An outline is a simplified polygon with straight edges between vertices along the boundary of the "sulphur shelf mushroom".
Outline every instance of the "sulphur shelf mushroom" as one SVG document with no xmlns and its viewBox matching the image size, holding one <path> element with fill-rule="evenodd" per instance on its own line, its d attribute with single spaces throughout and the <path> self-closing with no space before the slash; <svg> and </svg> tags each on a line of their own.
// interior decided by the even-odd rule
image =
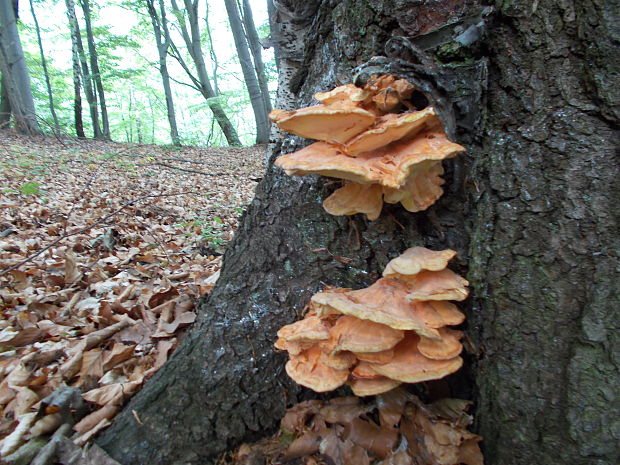
<svg viewBox="0 0 620 465">
<path fill-rule="evenodd" d="M 286 367 L 288 375 L 298 383 L 319 392 L 329 391 L 347 383 L 357 396 L 374 395 L 389 391 L 402 383 L 413 383 L 442 378 L 459 369 L 464 361 L 460 358 L 462 332 L 447 327 L 464 322 L 464 315 L 450 300 L 463 300 L 467 295 L 467 281 L 447 268 L 448 263 L 457 253 L 451 250 L 434 251 L 421 247 L 412 247 L 388 263 L 381 278 L 369 287 L 357 290 L 329 288 L 312 296 L 305 318 L 279 330 L 275 348 L 289 352 L 290 360 Z"/>
<path fill-rule="evenodd" d="M 415 88 L 405 80 L 386 75 L 372 78 L 363 89 L 350 84 L 314 95 L 321 104 L 292 111 L 274 110 L 269 116 L 282 130 L 319 141 L 297 152 L 281 156 L 274 163 L 289 175 L 317 174 L 346 180 L 345 185 L 336 191 L 324 201 L 323 206 L 328 213 L 336 215 L 366 214 L 371 221 L 379 217 L 383 203 L 400 203 L 407 211 L 416 212 L 428 209 L 443 193 L 442 160 L 454 157 L 465 150 L 461 145 L 449 141 L 433 106 L 417 110 L 408 102 Z M 408 111 L 398 113 L 404 106 Z"/>
</svg>

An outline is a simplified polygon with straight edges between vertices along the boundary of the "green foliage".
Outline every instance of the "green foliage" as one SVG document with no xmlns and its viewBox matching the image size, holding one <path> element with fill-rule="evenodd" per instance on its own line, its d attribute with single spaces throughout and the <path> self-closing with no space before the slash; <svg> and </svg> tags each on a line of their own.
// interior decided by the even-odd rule
<svg viewBox="0 0 620 465">
<path fill-rule="evenodd" d="M 93 30 L 106 97 L 112 140 L 156 144 L 169 143 L 169 130 L 165 100 L 157 62 L 157 54 L 151 23 L 143 0 L 112 0 L 104 4 L 101 0 L 91 0 Z M 209 70 L 213 69 L 212 52 L 217 53 L 220 94 L 217 100 L 237 130 L 243 144 L 253 144 L 255 136 L 254 119 L 246 89 L 233 48 L 232 41 L 218 4 L 210 1 L 209 17 L 214 43 L 210 42 L 205 26 L 201 25 L 203 52 Z M 48 2 L 41 0 L 34 2 L 40 25 L 56 110 L 62 132 L 75 137 L 73 75 L 71 55 L 71 40 L 63 2 Z M 228 144 L 206 101 L 198 91 L 180 83 L 189 80 L 175 60 L 168 58 L 168 67 L 174 80 L 172 84 L 180 136 L 183 144 L 220 146 Z M 46 86 L 34 26 L 28 9 L 23 9 L 20 27 L 20 35 L 30 73 L 37 114 L 44 131 L 53 132 L 53 127 Z M 177 19 L 170 9 L 168 17 L 175 44 L 190 67 L 194 66 L 178 32 Z M 82 93 L 82 114 L 87 137 L 93 134 L 86 99 Z M 275 64 L 270 53 L 264 56 L 269 81 L 276 81 Z M 269 32 L 268 21 L 258 27 L 259 36 L 264 38 Z M 198 8 L 203 22 L 206 9 L 204 3 Z M 78 20 L 83 28 L 84 23 L 78 6 Z"/>
</svg>

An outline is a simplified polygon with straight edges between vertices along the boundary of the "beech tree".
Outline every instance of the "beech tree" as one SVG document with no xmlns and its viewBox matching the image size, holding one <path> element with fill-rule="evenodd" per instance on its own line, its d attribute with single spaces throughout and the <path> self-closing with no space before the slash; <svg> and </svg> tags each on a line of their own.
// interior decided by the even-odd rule
<svg viewBox="0 0 620 465">
<path fill-rule="evenodd" d="M 53 95 L 49 73 L 47 67 L 47 62 L 45 57 L 39 24 L 36 15 L 33 0 L 30 0 L 30 8 L 34 23 L 40 52 L 41 62 L 44 74 L 48 95 L 50 110 L 53 120 L 56 133 L 60 132 L 60 128 L 54 105 Z"/>
<path fill-rule="evenodd" d="M 154 0 L 145 0 L 155 36 L 159 59 L 159 69 L 162 79 L 166 101 L 167 114 L 170 127 L 171 140 L 174 145 L 180 145 L 180 138 L 178 133 L 173 98 L 170 83 L 170 78 L 167 65 L 167 58 L 171 42 L 165 8 L 163 0 L 159 0 L 159 13 Z"/>
<path fill-rule="evenodd" d="M 212 86 L 206 66 L 202 49 L 198 10 L 199 0 L 184 0 L 185 11 L 181 11 L 175 0 L 172 0 L 172 8 L 179 22 L 179 28 L 191 58 L 194 63 L 196 71 L 195 75 L 190 69 L 177 48 L 172 44 L 174 58 L 179 62 L 192 82 L 192 86 L 202 94 L 226 138 L 230 146 L 240 146 L 241 144 L 236 130 L 229 119 L 221 105 L 217 100 L 218 94 L 217 87 Z M 189 25 L 189 32 L 186 23 L 186 14 Z"/>
<path fill-rule="evenodd" d="M 74 75 L 74 86 L 81 81 L 89 108 L 93 130 L 93 138 L 101 138 L 103 135 L 99 121 L 99 115 L 97 105 L 97 95 L 93 79 L 89 67 L 86 54 L 84 50 L 81 33 L 75 10 L 75 5 L 74 0 L 65 0 L 72 42 L 72 52 L 74 63 L 73 69 Z M 74 114 L 76 115 L 76 131 L 78 131 L 78 138 L 80 134 L 78 130 L 80 122 L 77 117 L 77 110 L 78 100 L 76 95 Z M 77 60 L 78 66 L 75 65 Z M 78 77 L 75 76 L 78 72 Z"/>
<path fill-rule="evenodd" d="M 102 132 L 101 137 L 110 139 L 110 129 L 104 89 L 98 59 L 97 51 L 92 27 L 91 12 L 89 0 L 79 0 L 84 14 L 84 19 L 86 27 L 86 34 L 89 53 L 90 68 L 92 73 L 91 78 L 93 85 L 93 91 L 97 96 L 97 100 L 99 104 L 102 124 Z"/>
<path fill-rule="evenodd" d="M 246 30 L 241 19 L 241 15 L 236 0 L 224 0 L 238 57 L 254 113 L 256 126 L 256 143 L 259 144 L 267 143 L 269 136 L 269 124 L 267 104 L 268 100 L 268 92 L 265 98 L 262 90 L 266 90 L 266 81 L 262 87 L 259 80 L 260 73 L 256 73 L 262 65 L 262 62 L 257 63 L 255 68 L 250 53 L 250 46 L 245 36 L 250 37 Z M 248 7 L 248 14 L 251 15 L 250 11 Z M 246 25 L 249 25 L 249 18 Z"/>
<path fill-rule="evenodd" d="M 477 2 L 309 0 L 303 2 L 275 1 L 272 38 L 279 45 L 280 79 L 277 107 L 288 109 L 312 104 L 312 95 L 349 81 L 362 82 L 374 73 L 396 74 L 416 84 L 420 101 L 427 100 L 437 108 L 452 138 L 469 149 L 458 161 L 445 162 L 446 193 L 430 210 L 414 214 L 388 204 L 378 220 L 370 222 L 361 217 L 331 217 L 322 210 L 321 201 L 338 186 L 320 177 L 289 178 L 271 164 L 277 155 L 298 149 L 307 142 L 287 135 L 276 137 L 270 149 L 268 169 L 226 255 L 219 283 L 201 305 L 201 316 L 172 358 L 131 401 L 98 442 L 123 464 L 215 463 L 219 453 L 274 431 L 286 406 L 309 394 L 290 381 L 284 372 L 285 357 L 272 350 L 278 328 L 295 320 L 311 295 L 327 284 L 360 289 L 372 283 L 389 260 L 414 245 L 459 251 L 456 271 L 469 277 L 472 295 L 465 305 L 469 345 L 465 369 L 448 379 L 452 396 L 474 399 L 477 431 L 484 436 L 483 446 L 487 465 L 576 463 L 582 465 L 618 463 L 620 404 L 616 393 L 618 378 L 618 227 L 620 216 L 617 151 L 620 104 L 614 80 L 620 70 L 614 2 L 567 2 L 555 0 L 497 2 L 493 8 L 484 8 Z"/>
<path fill-rule="evenodd" d="M 25 61 L 17 28 L 16 17 L 16 8 L 11 0 L 0 0 L 0 71 L 2 71 L 2 102 L 9 101 L 1 106 L 0 123 L 12 113 L 15 120 L 17 131 L 28 134 L 35 134 L 40 132 L 31 91 L 29 74 Z"/>
</svg>

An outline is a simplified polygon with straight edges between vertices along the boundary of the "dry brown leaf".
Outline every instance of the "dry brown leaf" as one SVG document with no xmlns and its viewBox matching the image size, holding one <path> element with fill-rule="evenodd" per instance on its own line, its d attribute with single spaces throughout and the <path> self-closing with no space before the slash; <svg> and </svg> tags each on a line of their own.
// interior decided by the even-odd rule
<svg viewBox="0 0 620 465">
<path fill-rule="evenodd" d="M 132 357 L 135 349 L 135 345 L 127 345 L 119 343 L 115 343 L 111 350 L 106 352 L 104 355 L 103 364 L 103 370 L 107 371 L 113 368 L 117 365 L 127 360 Z"/>
<path fill-rule="evenodd" d="M 177 342 L 176 338 L 169 340 L 160 340 L 157 345 L 156 352 L 157 354 L 153 366 L 145 372 L 145 376 L 150 376 L 160 369 L 164 364 L 167 361 L 169 352 L 175 347 Z"/>
<path fill-rule="evenodd" d="M 112 423 L 108 418 L 104 418 L 90 430 L 72 440 L 76 445 L 81 447 L 85 444 L 100 431 L 108 427 Z"/>
<path fill-rule="evenodd" d="M 73 426 L 73 430 L 82 435 L 83 434 L 93 429 L 99 423 L 104 419 L 111 419 L 118 413 L 119 409 L 117 406 L 111 405 L 107 405 L 97 410 L 86 416 L 76 424 Z"/>
<path fill-rule="evenodd" d="M 100 349 L 93 349 L 83 353 L 81 368 L 79 373 L 80 379 L 77 384 L 77 386 L 83 385 L 87 378 L 93 378 L 97 379 L 103 376 L 104 369 L 103 368 L 103 351 Z"/>
<path fill-rule="evenodd" d="M 133 395 L 142 383 L 139 381 L 132 381 L 125 383 L 118 383 L 109 385 L 89 391 L 83 394 L 83 398 L 87 401 L 103 406 L 108 405 L 120 405 L 127 399 Z"/>
<path fill-rule="evenodd" d="M 76 258 L 72 251 L 68 251 L 65 255 L 64 278 L 65 284 L 69 284 L 74 283 L 80 278 L 82 273 L 80 272 Z"/>
</svg>

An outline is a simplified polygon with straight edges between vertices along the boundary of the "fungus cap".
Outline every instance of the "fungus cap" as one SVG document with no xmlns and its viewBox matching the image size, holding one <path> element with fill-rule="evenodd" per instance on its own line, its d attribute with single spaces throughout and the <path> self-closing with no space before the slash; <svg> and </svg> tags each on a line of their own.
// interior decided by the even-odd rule
<svg viewBox="0 0 620 465">
<path fill-rule="evenodd" d="M 311 347 L 316 343 L 314 342 L 294 342 L 288 341 L 282 338 L 278 338 L 274 344 L 275 347 L 280 350 L 287 351 L 291 355 L 297 355 Z"/>
<path fill-rule="evenodd" d="M 354 355 L 361 361 L 365 361 L 371 363 L 387 363 L 393 358 L 394 352 L 393 348 L 379 352 L 354 352 Z"/>
<path fill-rule="evenodd" d="M 274 110 L 269 115 L 270 119 L 284 131 L 306 138 L 330 141 L 342 144 L 371 126 L 375 120 L 375 115 L 364 109 L 351 106 L 335 106 L 317 105 L 292 111 Z"/>
<path fill-rule="evenodd" d="M 323 352 L 320 357 L 320 361 L 327 366 L 339 370 L 347 370 L 353 366 L 357 361 L 356 356 L 349 352 L 344 351 L 337 353 L 326 353 L 323 348 L 319 346 Z"/>
<path fill-rule="evenodd" d="M 347 180 L 362 184 L 377 184 L 396 189 L 405 186 L 410 179 L 426 174 L 432 178 L 431 183 L 442 185 L 442 178 L 434 179 L 443 173 L 440 161 L 455 156 L 463 149 L 460 145 L 450 142 L 445 136 L 433 131 L 429 131 L 415 139 L 396 143 L 355 157 L 348 156 L 340 146 L 324 142 L 314 143 L 296 152 L 284 155 L 278 158 L 275 163 L 289 175 L 297 175 L 318 174 Z M 408 190 L 415 194 L 415 189 L 411 186 Z M 439 188 L 440 196 L 443 191 Z M 397 198 L 393 203 L 401 200 Z"/>
<path fill-rule="evenodd" d="M 339 86 L 330 91 L 315 93 L 314 98 L 325 105 L 349 105 L 354 106 L 366 100 L 370 97 L 370 93 L 366 90 L 358 87 L 353 84 L 348 84 Z"/>
<path fill-rule="evenodd" d="M 349 376 L 349 371 L 335 369 L 322 363 L 320 359 L 323 352 L 317 345 L 295 356 L 292 356 L 285 366 L 287 374 L 296 382 L 317 392 L 325 392 L 333 390 L 345 384 Z"/>
<path fill-rule="evenodd" d="M 359 184 L 354 182 L 350 182 L 335 191 L 323 201 L 323 207 L 329 214 L 337 216 L 344 215 L 351 215 L 359 213 L 366 214 L 368 219 L 372 221 L 376 220 L 380 215 L 383 205 L 383 195 L 381 186 L 377 184 Z"/>
<path fill-rule="evenodd" d="M 381 324 L 366 320 L 362 320 L 352 316 L 344 315 L 338 319 L 338 320 L 330 331 L 330 338 L 328 342 L 323 343 L 323 347 L 332 352 L 346 351 L 357 352 L 381 352 L 392 348 L 403 339 L 404 335 L 403 331 Z"/>
<path fill-rule="evenodd" d="M 469 291 L 465 288 L 470 284 L 467 280 L 463 278 L 449 269 L 445 269 L 438 271 L 432 271 L 424 270 L 415 275 L 401 275 L 398 279 L 411 285 L 411 291 L 408 295 L 407 298 L 413 301 L 440 300 L 452 300 L 461 301 L 466 299 Z"/>
<path fill-rule="evenodd" d="M 430 359 L 422 355 L 417 347 L 419 341 L 419 337 L 415 332 L 411 332 L 406 335 L 404 340 L 397 345 L 394 351 L 394 358 L 389 362 L 385 364 L 372 364 L 373 371 L 389 378 L 400 381 L 410 383 L 414 383 L 442 378 L 456 371 L 461 367 L 463 362 L 462 358 L 458 357 L 447 360 L 436 360 Z"/>
<path fill-rule="evenodd" d="M 355 137 L 346 143 L 346 152 L 353 156 L 385 146 L 392 142 L 413 136 L 424 129 L 439 125 L 439 120 L 433 107 L 428 107 L 420 111 L 408 112 L 399 115 L 391 114 L 386 115 L 378 119 L 374 127 L 360 133 Z"/>
<path fill-rule="evenodd" d="M 305 318 L 285 326 L 280 329 L 277 333 L 278 337 L 290 342 L 302 342 L 326 340 L 330 338 L 329 331 L 330 327 L 325 320 L 315 316 L 308 316 Z"/>
<path fill-rule="evenodd" d="M 313 302 L 330 307 L 344 314 L 386 325 L 396 329 L 416 330 L 421 334 L 428 337 L 439 337 L 437 330 L 431 327 L 417 309 L 417 302 L 412 302 L 407 299 L 407 295 L 411 292 L 411 288 L 405 283 L 398 280 L 387 278 L 381 278 L 369 287 L 358 290 L 339 291 L 329 290 L 315 294 L 312 298 Z"/>
<path fill-rule="evenodd" d="M 399 274 L 404 275 L 413 275 L 418 273 L 423 270 L 438 271 L 446 268 L 449 261 L 456 256 L 456 252 L 450 249 L 439 251 L 435 251 L 422 247 L 411 247 L 397 257 L 390 261 L 386 266 L 383 273 L 383 277 L 391 277 Z"/>
<path fill-rule="evenodd" d="M 400 381 L 381 376 L 382 377 L 371 379 L 351 379 L 348 384 L 355 395 L 361 397 L 365 396 L 378 395 L 389 391 L 397 387 L 402 384 Z"/>
<path fill-rule="evenodd" d="M 428 170 L 413 175 L 407 180 L 405 185 L 397 189 L 387 187 L 383 187 L 384 201 L 391 204 L 399 202 L 407 211 L 416 212 L 425 210 L 432 205 L 443 195 L 443 191 L 442 187 L 444 180 L 440 177 L 444 171 L 440 162 L 433 162 L 428 168 Z"/>
<path fill-rule="evenodd" d="M 362 361 L 355 367 L 351 373 L 352 378 L 361 379 L 376 379 L 382 376 L 374 370 L 372 364 Z"/>
<path fill-rule="evenodd" d="M 427 338 L 422 336 L 417 346 L 420 353 L 427 358 L 438 360 L 447 360 L 458 356 L 462 350 L 462 345 L 459 341 L 464 334 L 460 331 L 454 330 L 447 328 L 440 328 L 439 331 L 441 338 L 440 340 Z"/>
</svg>

